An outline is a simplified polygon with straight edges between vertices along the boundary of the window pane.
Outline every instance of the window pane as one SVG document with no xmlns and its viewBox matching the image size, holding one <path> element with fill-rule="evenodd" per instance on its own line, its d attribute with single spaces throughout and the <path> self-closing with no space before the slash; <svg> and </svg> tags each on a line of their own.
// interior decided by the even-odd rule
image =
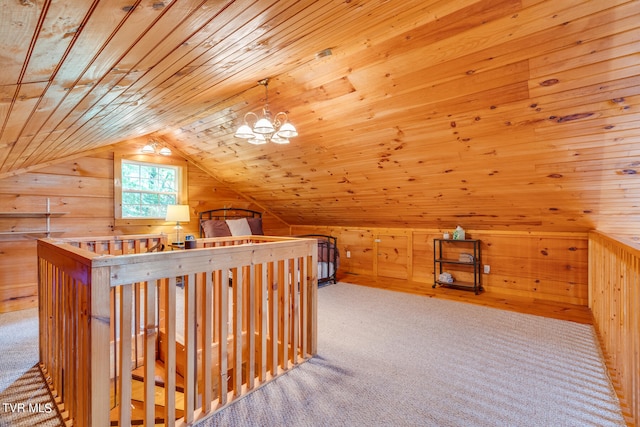
<svg viewBox="0 0 640 427">
<path fill-rule="evenodd" d="M 122 184 L 124 189 L 139 189 L 140 187 L 140 183 L 139 178 L 124 177 L 124 175 L 122 179 Z"/>
<path fill-rule="evenodd" d="M 122 214 L 123 218 L 126 217 L 130 218 L 135 217 L 141 217 L 141 214 L 139 205 L 123 205 L 122 210 L 123 208 Z"/>
<path fill-rule="evenodd" d="M 127 192 L 123 192 L 122 197 L 122 203 L 127 205 L 140 204 L 140 193 Z"/>
<path fill-rule="evenodd" d="M 176 171 L 172 169 L 164 169 L 160 171 L 160 178 L 165 181 L 175 182 L 176 178 Z"/>
<path fill-rule="evenodd" d="M 123 163 L 122 166 L 122 173 L 123 177 L 139 177 L 140 175 L 140 166 L 136 164 L 127 163 Z"/>
<path fill-rule="evenodd" d="M 177 200 L 175 195 L 167 194 L 161 194 L 159 200 L 159 204 L 163 205 L 164 206 L 177 204 Z"/>
<path fill-rule="evenodd" d="M 166 217 L 166 206 L 162 205 L 152 205 L 154 206 L 149 206 L 149 211 L 150 215 L 157 217 L 162 217 L 162 218 Z"/>
<path fill-rule="evenodd" d="M 141 166 L 141 177 L 144 178 L 148 178 L 152 179 L 156 177 L 158 174 L 158 168 L 153 166 Z"/>
<path fill-rule="evenodd" d="M 148 205 L 154 205 L 159 203 L 159 195 L 155 193 L 143 193 L 142 196 L 141 204 Z"/>
</svg>

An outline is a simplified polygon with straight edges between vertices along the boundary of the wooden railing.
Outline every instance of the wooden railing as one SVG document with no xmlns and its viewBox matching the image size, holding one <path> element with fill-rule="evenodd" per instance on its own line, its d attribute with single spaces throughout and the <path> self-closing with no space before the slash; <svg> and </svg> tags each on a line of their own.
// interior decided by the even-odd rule
<svg viewBox="0 0 640 427">
<path fill-rule="evenodd" d="M 43 239 L 38 242 L 40 315 L 40 364 L 65 420 L 75 425 L 100 426 L 162 423 L 167 426 L 190 424 L 211 414 L 316 354 L 317 240 L 258 236 L 198 240 L 196 249 L 148 252 L 164 241 L 162 236 L 144 235 L 98 239 Z"/>
<path fill-rule="evenodd" d="M 589 236 L 589 304 L 594 316 L 594 323 L 606 358 L 607 366 L 621 401 L 623 411 L 629 425 L 640 425 L 640 250 L 598 232 L 592 232 Z"/>
</svg>

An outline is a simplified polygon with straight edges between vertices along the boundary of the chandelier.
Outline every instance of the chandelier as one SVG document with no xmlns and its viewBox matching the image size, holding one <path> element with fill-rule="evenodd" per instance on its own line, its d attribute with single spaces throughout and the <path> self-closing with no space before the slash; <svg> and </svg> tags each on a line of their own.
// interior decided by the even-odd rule
<svg viewBox="0 0 640 427">
<path fill-rule="evenodd" d="M 252 112 L 245 113 L 244 122 L 237 130 L 234 136 L 238 138 L 246 139 L 249 143 L 258 145 L 270 142 L 281 144 L 285 144 L 289 143 L 289 138 L 297 137 L 298 133 L 296 129 L 288 120 L 287 114 L 283 112 L 279 112 L 274 115 L 272 119 L 268 104 L 268 85 L 269 79 L 265 78 L 257 83 L 264 86 L 266 95 L 262 118 Z M 250 120 L 253 124 L 253 128 L 249 124 Z"/>
<path fill-rule="evenodd" d="M 168 156 L 172 154 L 171 150 L 165 146 L 161 147 L 159 143 L 155 141 L 151 141 L 144 146 L 140 151 L 143 154 L 158 154 L 164 156 Z"/>
</svg>

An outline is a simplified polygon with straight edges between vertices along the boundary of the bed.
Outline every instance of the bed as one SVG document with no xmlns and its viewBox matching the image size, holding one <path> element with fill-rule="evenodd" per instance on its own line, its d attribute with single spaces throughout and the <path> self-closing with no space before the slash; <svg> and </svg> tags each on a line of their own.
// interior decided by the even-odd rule
<svg viewBox="0 0 640 427">
<path fill-rule="evenodd" d="M 200 237 L 221 237 L 251 235 L 264 235 L 262 224 L 262 212 L 240 208 L 221 208 L 199 212 Z M 317 238 L 318 244 L 318 285 L 321 286 L 332 283 L 336 284 L 336 277 L 340 258 L 337 243 L 337 237 L 323 234 L 303 234 L 289 237 Z"/>
</svg>

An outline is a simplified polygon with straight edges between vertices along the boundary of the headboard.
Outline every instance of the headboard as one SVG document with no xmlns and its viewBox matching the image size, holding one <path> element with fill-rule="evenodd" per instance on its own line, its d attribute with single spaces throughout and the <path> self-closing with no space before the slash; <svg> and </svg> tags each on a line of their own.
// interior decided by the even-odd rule
<svg viewBox="0 0 640 427">
<path fill-rule="evenodd" d="M 262 218 L 262 212 L 241 208 L 220 208 L 211 210 L 203 211 L 199 213 L 199 227 L 200 237 L 205 236 L 203 225 L 205 221 L 213 220 L 224 221 L 228 219 L 253 218 Z"/>
<path fill-rule="evenodd" d="M 250 222 L 251 234 L 258 235 L 264 234 L 262 230 L 262 214 L 261 212 L 240 208 L 221 208 L 205 211 L 199 213 L 200 237 L 204 237 L 207 233 L 204 232 L 205 223 L 209 221 L 219 223 L 212 227 L 209 227 L 215 224 L 206 224 L 210 233 L 214 233 L 214 237 L 220 237 L 226 234 L 216 234 L 222 231 L 220 227 L 225 228 L 225 233 L 230 233 L 229 227 L 224 224 L 227 220 L 241 219 L 245 218 Z M 335 283 L 337 282 L 336 274 L 339 267 L 339 255 L 337 243 L 337 238 L 333 236 L 317 234 L 309 234 L 294 236 L 297 237 L 316 238 L 318 241 L 318 284 Z"/>
</svg>

